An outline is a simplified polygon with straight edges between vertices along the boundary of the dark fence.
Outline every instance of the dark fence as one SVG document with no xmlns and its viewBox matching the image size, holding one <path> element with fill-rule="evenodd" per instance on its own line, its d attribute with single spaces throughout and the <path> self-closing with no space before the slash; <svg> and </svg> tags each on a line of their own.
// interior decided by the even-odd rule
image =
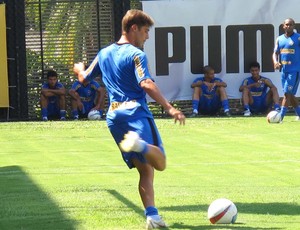
<svg viewBox="0 0 300 230">
<path fill-rule="evenodd" d="M 82 61 L 89 64 L 100 48 L 104 47 L 118 39 L 121 33 L 121 20 L 125 12 L 131 8 L 141 8 L 141 3 L 137 0 L 24 0 L 5 0 L 0 2 L 6 4 L 7 37 L 8 63 L 9 81 L 10 109 L 0 109 L 0 117 L 2 120 L 8 118 L 11 120 L 35 120 L 40 118 L 40 107 L 39 102 L 41 86 L 46 79 L 46 74 L 49 69 L 57 70 L 60 80 L 68 90 L 72 83 L 75 79 L 72 72 L 73 62 Z"/>
</svg>

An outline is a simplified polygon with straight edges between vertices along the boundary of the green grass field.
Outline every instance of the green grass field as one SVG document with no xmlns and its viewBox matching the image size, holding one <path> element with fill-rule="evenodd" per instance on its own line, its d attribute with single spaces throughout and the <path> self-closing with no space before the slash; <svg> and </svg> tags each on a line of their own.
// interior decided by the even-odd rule
<svg viewBox="0 0 300 230">
<path fill-rule="evenodd" d="M 294 116 L 287 116 L 282 124 L 267 124 L 265 117 L 203 118 L 188 118 L 184 127 L 174 125 L 172 119 L 157 119 L 156 122 L 164 142 L 168 160 L 167 169 L 163 172 L 156 172 L 155 180 L 156 204 L 170 229 L 240 229 L 245 230 L 268 229 L 300 229 L 300 122 L 294 122 Z M 0 230 L 83 229 L 144 229 L 145 223 L 142 206 L 137 190 L 138 176 L 136 170 L 129 170 L 124 163 L 104 121 L 82 121 L 76 122 L 69 121 L 65 122 L 16 122 L 0 123 Z M 211 225 L 207 219 L 207 208 L 214 199 L 225 197 L 233 201 L 238 209 L 237 223 L 231 225 Z"/>
</svg>

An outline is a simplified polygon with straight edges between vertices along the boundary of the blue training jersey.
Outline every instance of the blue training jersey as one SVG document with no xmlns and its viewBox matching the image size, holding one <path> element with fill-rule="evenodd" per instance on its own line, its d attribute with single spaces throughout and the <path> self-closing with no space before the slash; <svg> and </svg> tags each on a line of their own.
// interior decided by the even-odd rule
<svg viewBox="0 0 300 230">
<path fill-rule="evenodd" d="M 83 84 L 78 81 L 75 81 L 72 86 L 71 89 L 76 91 L 80 97 L 81 100 L 84 105 L 86 105 L 93 106 L 94 104 L 95 99 L 97 95 L 97 90 L 98 90 L 100 86 L 99 85 L 96 81 L 92 80 L 86 85 Z"/>
<path fill-rule="evenodd" d="M 51 88 L 47 82 L 42 85 L 42 89 L 59 89 L 64 88 L 64 85 L 61 83 L 57 81 L 54 87 L 55 88 Z M 58 96 L 50 96 L 52 97 L 48 97 L 49 103 L 56 103 L 57 99 L 58 101 Z"/>
<path fill-rule="evenodd" d="M 110 105 L 107 115 L 107 119 L 108 125 L 116 123 L 126 122 L 132 120 L 143 117 L 152 117 L 152 115 L 148 108 L 145 91 L 140 87 L 139 83 L 146 79 L 150 79 L 154 81 L 149 72 L 148 61 L 145 52 L 130 44 L 119 44 L 115 43 L 99 51 L 96 57 L 90 66 L 86 71 L 86 79 L 90 79 L 102 73 L 102 79 L 109 95 Z"/>
<path fill-rule="evenodd" d="M 287 72 L 296 72 L 300 71 L 300 34 L 298 33 L 293 33 L 290 37 L 286 37 L 285 34 L 280 35 L 277 39 L 275 49 L 274 51 L 279 54 L 279 59 L 282 66 L 282 72 L 286 73 Z"/>
<path fill-rule="evenodd" d="M 204 84 L 201 85 L 202 92 L 202 96 L 206 97 L 206 98 L 210 99 L 214 97 L 216 93 L 217 87 L 215 87 L 210 91 L 208 87 Z M 220 78 L 217 78 L 215 77 L 208 83 L 223 82 Z M 195 83 L 198 81 L 202 81 L 203 82 L 205 81 L 205 77 L 200 77 L 198 78 L 197 78 L 192 82 Z"/>
<path fill-rule="evenodd" d="M 252 97 L 256 98 L 260 97 L 264 97 L 267 93 L 269 88 L 265 83 L 261 83 L 259 87 L 252 87 L 249 89 L 252 96 Z M 245 86 L 253 84 L 257 82 L 251 77 L 247 77 L 249 78 L 244 79 L 241 85 L 241 86 Z M 261 80 L 267 81 L 271 83 L 273 82 L 269 79 L 265 77 L 260 76 L 260 80 Z"/>
</svg>

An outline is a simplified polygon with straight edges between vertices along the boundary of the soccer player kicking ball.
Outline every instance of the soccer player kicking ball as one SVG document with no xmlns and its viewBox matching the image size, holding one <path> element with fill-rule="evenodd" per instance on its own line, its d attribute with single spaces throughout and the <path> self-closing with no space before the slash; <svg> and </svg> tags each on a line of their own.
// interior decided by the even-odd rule
<svg viewBox="0 0 300 230">
<path fill-rule="evenodd" d="M 121 151 L 124 160 L 130 169 L 136 167 L 140 175 L 139 186 L 139 191 L 141 199 L 145 208 L 146 222 L 146 229 L 165 227 L 167 226 L 159 214 L 155 205 L 153 184 L 154 176 L 154 169 L 162 171 L 166 168 L 166 158 L 161 138 L 157 129 L 152 115 L 148 107 L 146 100 L 146 93 L 158 103 L 177 121 L 181 124 L 185 124 L 185 117 L 183 113 L 171 106 L 171 105 L 160 92 L 149 72 L 146 54 L 141 49 L 145 42 L 149 37 L 148 33 L 150 28 L 154 23 L 151 17 L 139 10 L 129 10 L 122 20 L 122 35 L 119 41 L 99 51 L 97 55 L 87 70 L 84 72 L 84 63 L 79 63 L 74 65 L 74 71 L 78 76 L 79 81 L 91 80 L 101 74 L 109 96 L 110 105 L 107 115 L 107 123 L 110 131 Z"/>
</svg>

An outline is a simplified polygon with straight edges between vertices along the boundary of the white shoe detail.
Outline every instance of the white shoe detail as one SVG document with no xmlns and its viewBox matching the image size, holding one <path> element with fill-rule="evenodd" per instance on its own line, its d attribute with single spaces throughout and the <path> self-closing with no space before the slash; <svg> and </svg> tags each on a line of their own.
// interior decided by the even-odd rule
<svg viewBox="0 0 300 230">
<path fill-rule="evenodd" d="M 141 140 L 137 132 L 129 131 L 128 133 L 124 135 L 124 139 L 121 141 L 119 145 L 121 150 L 125 152 L 129 152 L 133 151 L 136 152 L 142 152 L 144 147 L 144 144 L 145 142 Z"/>
<path fill-rule="evenodd" d="M 165 222 L 164 223 L 163 219 L 158 215 L 154 216 L 148 216 L 146 222 L 146 229 L 165 228 L 167 227 L 167 226 Z"/>
</svg>

